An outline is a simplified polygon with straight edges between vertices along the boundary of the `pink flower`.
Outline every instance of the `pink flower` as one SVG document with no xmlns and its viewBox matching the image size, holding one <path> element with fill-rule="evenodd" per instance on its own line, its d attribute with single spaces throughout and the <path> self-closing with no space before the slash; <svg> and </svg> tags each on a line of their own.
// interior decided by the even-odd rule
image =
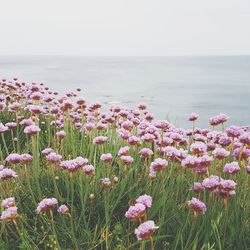
<svg viewBox="0 0 250 250">
<path fill-rule="evenodd" d="M 16 206 L 12 206 L 3 211 L 1 216 L 0 219 L 0 220 L 5 221 L 3 220 L 7 221 L 11 221 L 16 220 L 18 216 L 17 212 L 17 208 Z"/>
<path fill-rule="evenodd" d="M 229 127 L 226 129 L 226 132 L 229 137 L 233 137 L 235 138 L 240 136 L 243 131 L 243 130 L 242 128 L 238 126 L 233 125 Z"/>
<path fill-rule="evenodd" d="M 104 144 L 107 140 L 108 138 L 105 136 L 97 136 L 99 137 L 95 137 L 93 140 L 93 144 L 98 144 L 99 145 Z"/>
<path fill-rule="evenodd" d="M 25 153 L 27 154 L 22 154 L 21 157 L 21 162 L 25 164 L 30 163 L 28 162 L 32 161 L 32 157 L 33 158 L 30 154 Z"/>
<path fill-rule="evenodd" d="M 45 148 L 42 152 L 42 154 L 46 156 L 47 155 L 48 155 L 53 152 L 54 152 L 54 149 L 50 148 Z"/>
<path fill-rule="evenodd" d="M 12 178 L 16 178 L 17 176 L 16 172 L 13 170 L 9 168 L 5 168 L 1 170 L 0 171 L 0 180 L 7 180 Z"/>
<path fill-rule="evenodd" d="M 139 110 L 146 110 L 147 108 L 147 104 L 145 103 L 139 103 L 137 106 Z"/>
<path fill-rule="evenodd" d="M 147 148 L 142 148 L 139 152 L 141 156 L 141 158 L 146 159 L 152 156 L 153 155 L 153 151 L 151 149 Z"/>
<path fill-rule="evenodd" d="M 194 198 L 192 198 L 192 199 L 188 201 L 188 206 L 193 212 L 200 213 L 205 213 L 207 210 L 207 208 L 205 204 L 198 199 Z"/>
<path fill-rule="evenodd" d="M 64 139 L 66 135 L 66 132 L 64 131 L 58 131 L 60 132 L 56 132 L 56 137 L 60 140 Z"/>
<path fill-rule="evenodd" d="M 233 162 L 225 164 L 224 169 L 223 167 L 223 172 L 225 173 L 234 174 L 240 171 L 240 168 L 238 162 L 234 161 L 236 162 Z"/>
<path fill-rule="evenodd" d="M 136 203 L 135 205 L 129 207 L 128 211 L 125 213 L 125 217 L 133 220 L 137 220 L 141 218 L 145 214 L 146 210 L 146 206 L 144 204 L 140 203 Z"/>
<path fill-rule="evenodd" d="M 30 126 L 25 127 L 24 132 L 26 134 L 30 136 L 31 136 L 35 135 L 41 131 L 41 130 L 38 126 L 34 125 L 30 125 Z"/>
<path fill-rule="evenodd" d="M 13 154 L 9 154 L 5 160 L 11 164 L 16 164 L 20 163 L 22 159 L 21 155 L 14 153 Z"/>
<path fill-rule="evenodd" d="M 59 206 L 58 210 L 57 208 L 58 213 L 63 214 L 68 214 L 69 212 L 69 208 L 64 204 L 60 206 Z"/>
<path fill-rule="evenodd" d="M 134 158 L 130 156 L 128 156 L 122 155 L 120 158 L 125 165 L 129 165 L 133 163 L 134 162 Z"/>
<path fill-rule="evenodd" d="M 150 221 L 147 221 L 139 225 L 139 227 L 135 229 L 135 233 L 137 238 L 139 241 L 143 240 L 147 240 L 154 234 L 155 230 L 159 228 L 159 227 L 156 226 L 153 220 L 148 220 Z"/>
<path fill-rule="evenodd" d="M 247 132 L 243 134 L 239 137 L 240 142 L 246 145 L 250 146 L 250 133 L 247 133 Z"/>
<path fill-rule="evenodd" d="M 204 188 L 202 184 L 198 182 L 195 182 L 192 187 L 192 190 L 197 193 L 198 193 L 203 190 L 204 190 Z"/>
<path fill-rule="evenodd" d="M 83 171 L 88 175 L 92 175 L 94 173 L 95 169 L 95 167 L 91 165 L 86 165 L 83 167 Z"/>
<path fill-rule="evenodd" d="M 46 212 L 54 208 L 58 203 L 57 199 L 55 198 L 46 198 L 42 200 L 38 205 L 36 211 L 38 213 Z"/>
<path fill-rule="evenodd" d="M 213 175 L 207 178 L 202 181 L 202 186 L 207 189 L 209 190 L 213 190 L 217 188 L 219 186 L 220 182 L 220 178 L 217 176 L 213 176 Z"/>
<path fill-rule="evenodd" d="M 50 153 L 50 154 L 46 156 L 46 158 L 49 162 L 54 164 L 59 162 L 62 158 L 62 156 L 58 154 L 57 154 L 54 152 Z"/>
<path fill-rule="evenodd" d="M 212 153 L 215 157 L 216 158 L 220 160 L 224 159 L 225 158 L 230 155 L 230 152 L 226 150 L 223 148 L 216 148 Z"/>
<path fill-rule="evenodd" d="M 103 162 L 110 163 L 111 162 L 113 158 L 111 153 L 106 153 L 108 154 L 102 154 L 100 158 L 100 160 L 105 161 Z"/>
<path fill-rule="evenodd" d="M 121 127 L 126 130 L 131 131 L 133 129 L 134 125 L 135 124 L 131 121 L 127 120 L 127 121 L 122 122 Z"/>
<path fill-rule="evenodd" d="M 141 144 L 140 138 L 139 138 L 135 136 L 131 136 L 128 138 L 128 142 L 131 146 L 132 145 L 140 146 Z"/>
<path fill-rule="evenodd" d="M 197 165 L 197 157 L 192 155 L 188 155 L 185 159 L 183 159 L 181 163 L 182 167 L 187 168 L 195 168 Z"/>
<path fill-rule="evenodd" d="M 204 154 L 207 150 L 207 145 L 205 143 L 201 142 L 196 142 L 192 144 L 191 144 L 190 148 L 193 153 L 197 155 Z"/>
<path fill-rule="evenodd" d="M 250 174 L 250 166 L 247 166 L 246 169 L 247 173 Z"/>
<path fill-rule="evenodd" d="M 129 147 L 127 146 L 120 148 L 118 152 L 118 156 L 120 157 L 124 155 L 128 155 L 129 151 Z"/>
<path fill-rule="evenodd" d="M 109 178 L 103 178 L 102 180 L 101 178 L 103 188 L 107 188 L 111 186 L 111 182 Z"/>
<path fill-rule="evenodd" d="M 148 208 L 151 208 L 152 204 L 152 197 L 148 195 L 144 194 L 146 195 L 143 195 L 137 198 L 136 201 L 137 203 L 141 203 L 142 204 Z"/>
<path fill-rule="evenodd" d="M 8 127 L 3 125 L 4 124 L 0 123 L 0 133 L 2 133 L 8 130 Z"/>
<path fill-rule="evenodd" d="M 195 113 L 190 113 L 192 114 L 188 115 L 187 119 L 189 120 L 187 121 L 194 121 L 198 119 L 199 117 L 199 115 Z"/>
<path fill-rule="evenodd" d="M 3 208 L 7 208 L 15 206 L 15 198 L 14 197 L 10 197 L 5 199 L 3 201 L 2 199 L 1 205 Z"/>
<path fill-rule="evenodd" d="M 17 127 L 17 123 L 15 122 L 9 122 L 4 125 L 7 126 L 9 129 L 13 129 Z"/>
<path fill-rule="evenodd" d="M 155 159 L 151 164 L 150 167 L 150 172 L 155 172 L 164 170 L 168 165 L 168 161 L 164 159 L 160 158 Z"/>
<path fill-rule="evenodd" d="M 86 158 L 81 157 L 77 157 L 75 160 L 76 164 L 80 166 L 81 167 L 87 164 L 88 163 L 88 159 Z"/>
</svg>

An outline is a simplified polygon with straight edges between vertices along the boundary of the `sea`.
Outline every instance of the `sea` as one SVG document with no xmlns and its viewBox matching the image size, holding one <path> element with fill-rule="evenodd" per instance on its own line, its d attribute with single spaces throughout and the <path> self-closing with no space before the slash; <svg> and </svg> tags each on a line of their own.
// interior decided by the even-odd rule
<svg viewBox="0 0 250 250">
<path fill-rule="evenodd" d="M 78 87 L 82 89 L 80 96 L 84 98 L 90 103 L 98 101 L 107 109 L 111 106 L 117 106 L 133 108 L 140 102 L 147 103 L 149 111 L 154 114 L 155 119 L 167 119 L 179 127 L 189 128 L 191 124 L 186 120 L 187 115 L 193 112 L 200 114 L 197 127 L 209 128 L 209 118 L 223 112 L 230 117 L 228 124 L 242 125 L 246 126 L 250 125 L 250 56 L 195 56 L 161 57 L 95 57 L 73 56 L 12 56 L 0 56 L 0 77 L 11 79 L 16 76 L 21 82 L 30 82 L 43 83 L 62 94 L 74 90 Z"/>
</svg>

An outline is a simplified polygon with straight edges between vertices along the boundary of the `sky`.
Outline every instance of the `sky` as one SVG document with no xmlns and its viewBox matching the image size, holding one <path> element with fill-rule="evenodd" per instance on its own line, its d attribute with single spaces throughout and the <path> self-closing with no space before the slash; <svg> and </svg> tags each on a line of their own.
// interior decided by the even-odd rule
<svg viewBox="0 0 250 250">
<path fill-rule="evenodd" d="M 71 55 L 94 56 L 164 56 L 187 55 L 250 55 L 250 34 L 249 30 L 250 18 L 250 0 L 39 0 L 0 0 L 0 55 Z"/>
</svg>

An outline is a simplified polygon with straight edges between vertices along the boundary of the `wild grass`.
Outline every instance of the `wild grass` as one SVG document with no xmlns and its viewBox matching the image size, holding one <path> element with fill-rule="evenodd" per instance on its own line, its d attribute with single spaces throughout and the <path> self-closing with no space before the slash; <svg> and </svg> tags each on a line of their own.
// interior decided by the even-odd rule
<svg viewBox="0 0 250 250">
<path fill-rule="evenodd" d="M 12 94 L 13 99 L 6 101 L 7 106 L 0 114 L 0 123 L 5 124 L 10 121 L 17 121 L 17 127 L 1 133 L 0 144 L 0 163 L 16 171 L 18 177 L 7 180 L 0 180 L 0 200 L 10 197 L 15 197 L 18 214 L 18 219 L 10 221 L 1 220 L 0 229 L 0 249 L 8 250 L 19 249 L 112 249 L 150 249 L 150 241 L 137 241 L 134 231 L 138 225 L 138 221 L 131 221 L 124 216 L 129 207 L 129 203 L 144 193 L 153 197 L 152 207 L 147 210 L 147 217 L 155 222 L 158 227 L 153 236 L 155 249 L 192 250 L 240 250 L 250 249 L 250 197 L 249 192 L 250 178 L 245 169 L 247 164 L 246 160 L 239 161 L 242 170 L 234 175 L 223 173 L 220 167 L 220 174 L 222 178 L 234 180 L 237 184 L 236 193 L 228 202 L 228 207 L 224 206 L 223 199 L 206 190 L 201 191 L 198 195 L 192 189 L 193 182 L 200 182 L 207 176 L 194 173 L 189 169 L 182 167 L 180 162 L 171 159 L 157 150 L 156 142 L 144 142 L 139 146 L 130 145 L 129 155 L 134 158 L 134 162 L 128 166 L 124 165 L 117 153 L 121 147 L 128 145 L 128 141 L 121 138 L 118 134 L 118 119 L 125 120 L 124 118 L 116 118 L 115 122 L 111 123 L 106 122 L 106 127 L 101 130 L 94 129 L 89 132 L 83 131 L 75 126 L 75 120 L 71 117 L 74 107 L 60 114 L 48 114 L 35 115 L 24 109 L 29 98 L 28 89 L 11 91 L 7 87 L 2 85 L 3 95 Z M 50 164 L 40 152 L 47 147 L 53 148 L 57 154 L 61 155 L 63 160 L 74 159 L 79 156 L 86 158 L 96 167 L 93 175 L 88 175 L 81 169 L 71 173 L 62 169 L 56 164 Z M 41 199 L 55 197 L 59 204 L 66 204 L 69 208 L 69 214 L 60 214 L 54 209 L 49 212 L 37 214 L 36 209 Z M 153 160 L 160 157 L 168 160 L 168 167 L 153 179 L 148 177 L 150 164 Z M 193 197 L 198 198 L 206 204 L 207 212 L 194 217 L 192 212 L 187 208 L 187 202 Z M 30 153 L 34 159 L 25 166 L 22 162 L 14 165 L 4 161 L 10 153 Z M 40 127 L 41 131 L 35 135 L 31 136 L 24 134 L 24 127 L 20 125 L 20 119 L 34 117 L 35 124 Z M 215 159 L 209 168 L 209 175 L 217 175 L 219 166 L 233 160 L 232 152 L 223 162 Z M 146 161 L 141 158 L 139 151 L 142 147 L 153 149 L 154 155 Z M 16 112 L 9 112 L 8 105 L 18 100 L 23 106 Z M 101 134 L 109 139 L 102 145 L 93 145 L 93 139 Z M 110 164 L 105 163 L 99 159 L 103 153 L 112 153 L 113 159 Z M 110 187 L 104 189 L 101 178 L 109 177 L 112 183 Z M 66 137 L 59 141 L 55 133 L 63 129 L 66 133 Z M 40 101 L 39 105 L 50 109 L 54 104 Z M 62 121 L 61 128 L 50 123 L 59 119 L 59 115 Z M 85 116 L 80 112 L 82 127 L 86 122 L 89 116 Z M 190 152 L 189 144 L 183 146 L 175 144 L 176 149 L 182 148 Z M 138 137 L 138 126 L 134 126 L 130 133 Z M 25 97 L 18 99 L 12 93 L 24 93 Z M 99 113 L 93 120 L 95 124 L 102 119 Z M 75 97 L 66 97 L 74 101 Z M 143 121 L 142 112 L 139 119 Z"/>
</svg>

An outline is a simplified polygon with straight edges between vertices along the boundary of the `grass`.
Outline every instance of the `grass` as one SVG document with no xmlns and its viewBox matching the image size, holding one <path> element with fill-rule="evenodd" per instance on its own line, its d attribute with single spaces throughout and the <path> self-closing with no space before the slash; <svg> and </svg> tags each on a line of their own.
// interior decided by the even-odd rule
<svg viewBox="0 0 250 250">
<path fill-rule="evenodd" d="M 24 109 L 29 96 L 26 88 L 13 91 L 2 83 L 0 87 L 4 92 L 5 97 L 8 93 L 13 96 L 13 101 L 6 101 L 7 105 L 15 101 L 15 93 L 24 93 L 25 97 L 19 100 L 23 107 L 16 112 L 10 113 L 6 107 L 0 114 L 0 122 L 4 124 L 10 121 L 17 121 L 17 127 L 0 134 L 0 161 L 2 165 L 10 167 L 16 171 L 19 177 L 6 180 L 0 180 L 0 200 L 10 197 L 15 197 L 18 210 L 18 219 L 9 221 L 1 221 L 0 227 L 0 249 L 8 250 L 19 249 L 112 249 L 150 249 L 150 241 L 137 241 L 134 231 L 139 224 L 135 221 L 130 221 L 123 216 L 129 207 L 129 203 L 144 193 L 153 197 L 153 205 L 147 212 L 147 217 L 155 222 L 158 227 L 153 236 L 155 249 L 192 250 L 216 250 L 250 249 L 250 197 L 249 193 L 250 179 L 245 169 L 247 161 L 239 161 L 242 170 L 235 175 L 220 172 L 222 178 L 233 179 L 237 182 L 236 195 L 229 200 L 227 208 L 225 208 L 221 197 L 216 196 L 205 190 L 198 194 L 191 190 L 194 181 L 202 181 L 206 176 L 192 173 L 191 169 L 184 169 L 179 162 L 173 160 L 157 151 L 156 142 L 144 142 L 139 146 L 130 146 L 130 154 L 134 159 L 134 163 L 125 167 L 117 153 L 121 147 L 128 145 L 127 141 L 122 139 L 117 133 L 118 121 L 124 119 L 113 115 L 115 122 L 107 123 L 107 127 L 101 130 L 94 129 L 90 132 L 82 131 L 74 126 L 74 122 L 70 115 L 75 112 L 75 107 L 61 114 L 34 115 Z M 79 156 L 87 158 L 91 164 L 96 167 L 94 175 L 86 175 L 82 169 L 72 173 L 61 169 L 57 166 L 51 165 L 40 152 L 49 146 L 62 156 L 62 160 L 74 159 Z M 69 214 L 60 214 L 54 209 L 49 212 L 38 214 L 35 210 L 41 199 L 55 197 L 59 204 L 66 204 L 69 208 Z M 148 177 L 150 162 L 159 157 L 167 159 L 169 163 L 167 168 L 153 180 Z M 26 167 L 21 163 L 12 166 L 4 160 L 11 153 L 30 153 L 34 158 Z M 207 212 L 194 218 L 192 213 L 187 206 L 187 201 L 193 197 L 197 197 L 207 205 Z M 41 132 L 33 136 L 27 136 L 24 132 L 24 127 L 19 124 L 19 120 L 33 116 L 36 123 L 41 128 Z M 146 162 L 140 157 L 139 150 L 144 147 L 153 149 L 155 155 Z M 96 145 L 92 143 L 94 138 L 100 135 L 107 136 L 108 140 L 102 145 Z M 102 153 L 111 153 L 113 157 L 112 163 L 107 164 L 99 159 Z M 223 164 L 218 160 L 214 160 L 209 169 L 210 174 L 218 174 L 218 164 Z M 109 188 L 103 188 L 101 178 L 109 177 L 112 183 Z M 55 133 L 63 129 L 66 133 L 66 137 L 59 142 Z M 64 128 L 60 128 L 50 123 L 59 119 L 63 119 L 62 123 Z M 83 126 L 86 122 L 86 117 L 81 112 L 79 121 Z M 53 103 L 39 102 L 40 106 L 51 108 Z M 178 149 L 182 148 L 189 151 L 189 144 L 182 146 L 177 144 L 174 146 Z M 135 125 L 131 134 L 138 136 L 138 130 Z M 224 163 L 232 161 L 232 154 L 225 159 Z M 92 122 L 96 123 L 101 119 L 99 114 Z M 92 117 L 94 112 L 89 112 L 88 117 Z M 114 181 L 114 177 L 118 177 L 118 181 Z M 142 113 L 139 119 L 143 120 Z M 18 139 L 15 143 L 14 137 Z"/>
</svg>

